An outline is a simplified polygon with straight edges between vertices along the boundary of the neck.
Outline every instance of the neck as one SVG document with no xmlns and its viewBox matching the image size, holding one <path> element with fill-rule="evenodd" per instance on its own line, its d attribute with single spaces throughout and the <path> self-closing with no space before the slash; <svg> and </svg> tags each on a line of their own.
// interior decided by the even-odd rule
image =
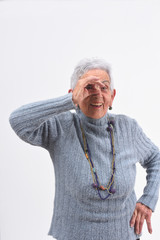
<svg viewBox="0 0 160 240">
<path fill-rule="evenodd" d="M 76 111 L 79 117 L 83 122 L 87 122 L 91 124 L 102 126 L 108 122 L 109 115 L 107 112 L 103 117 L 96 119 L 98 118 L 92 118 L 87 116 L 79 109 L 76 110 Z"/>
</svg>

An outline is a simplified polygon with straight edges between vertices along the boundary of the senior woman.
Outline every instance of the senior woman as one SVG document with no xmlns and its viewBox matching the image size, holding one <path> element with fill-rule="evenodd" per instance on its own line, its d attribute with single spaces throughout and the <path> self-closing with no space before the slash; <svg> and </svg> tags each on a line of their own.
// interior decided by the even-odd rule
<svg viewBox="0 0 160 240">
<path fill-rule="evenodd" d="M 48 150 L 54 165 L 55 173 L 55 192 L 54 211 L 49 233 L 50 235 L 59 240 L 138 240 L 141 234 L 144 221 L 146 220 L 149 233 L 152 233 L 151 220 L 152 211 L 154 211 L 158 197 L 160 173 L 160 154 L 158 148 L 148 139 L 139 126 L 136 121 L 124 115 L 117 115 L 108 113 L 108 109 L 112 109 L 112 104 L 116 93 L 110 73 L 110 69 L 107 63 L 101 59 L 92 58 L 81 60 L 76 67 L 71 79 L 71 88 L 68 94 L 61 97 L 34 103 L 23 106 L 11 114 L 10 119 L 11 126 L 19 137 L 30 144 L 40 146 Z M 147 170 L 147 182 L 142 196 L 137 201 L 134 189 L 136 173 L 136 163 L 138 162 Z M 72 109 L 76 109 L 73 113 Z"/>
</svg>

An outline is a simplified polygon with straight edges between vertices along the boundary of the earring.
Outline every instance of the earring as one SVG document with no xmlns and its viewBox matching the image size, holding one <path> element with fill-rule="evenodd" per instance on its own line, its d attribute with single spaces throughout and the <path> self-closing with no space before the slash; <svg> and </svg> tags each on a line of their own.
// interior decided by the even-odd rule
<svg viewBox="0 0 160 240">
<path fill-rule="evenodd" d="M 73 90 L 71 89 L 69 89 L 68 92 L 69 93 L 73 92 Z"/>
<path fill-rule="evenodd" d="M 109 106 L 109 110 L 112 110 L 112 106 Z"/>
</svg>

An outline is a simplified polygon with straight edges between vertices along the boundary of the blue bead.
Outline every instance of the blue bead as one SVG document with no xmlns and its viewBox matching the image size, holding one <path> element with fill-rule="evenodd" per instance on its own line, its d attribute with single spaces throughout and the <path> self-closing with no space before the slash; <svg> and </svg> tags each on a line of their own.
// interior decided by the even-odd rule
<svg viewBox="0 0 160 240">
<path fill-rule="evenodd" d="M 93 170 L 94 174 L 96 172 L 94 167 Z"/>
</svg>

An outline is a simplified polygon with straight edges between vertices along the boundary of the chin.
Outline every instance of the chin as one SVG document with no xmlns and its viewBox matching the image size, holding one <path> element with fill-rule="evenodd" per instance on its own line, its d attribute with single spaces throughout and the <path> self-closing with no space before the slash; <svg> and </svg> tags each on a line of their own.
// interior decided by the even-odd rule
<svg viewBox="0 0 160 240">
<path fill-rule="evenodd" d="M 97 119 L 103 118 L 102 117 L 106 114 L 92 114 L 91 113 L 90 118 Z"/>
</svg>

